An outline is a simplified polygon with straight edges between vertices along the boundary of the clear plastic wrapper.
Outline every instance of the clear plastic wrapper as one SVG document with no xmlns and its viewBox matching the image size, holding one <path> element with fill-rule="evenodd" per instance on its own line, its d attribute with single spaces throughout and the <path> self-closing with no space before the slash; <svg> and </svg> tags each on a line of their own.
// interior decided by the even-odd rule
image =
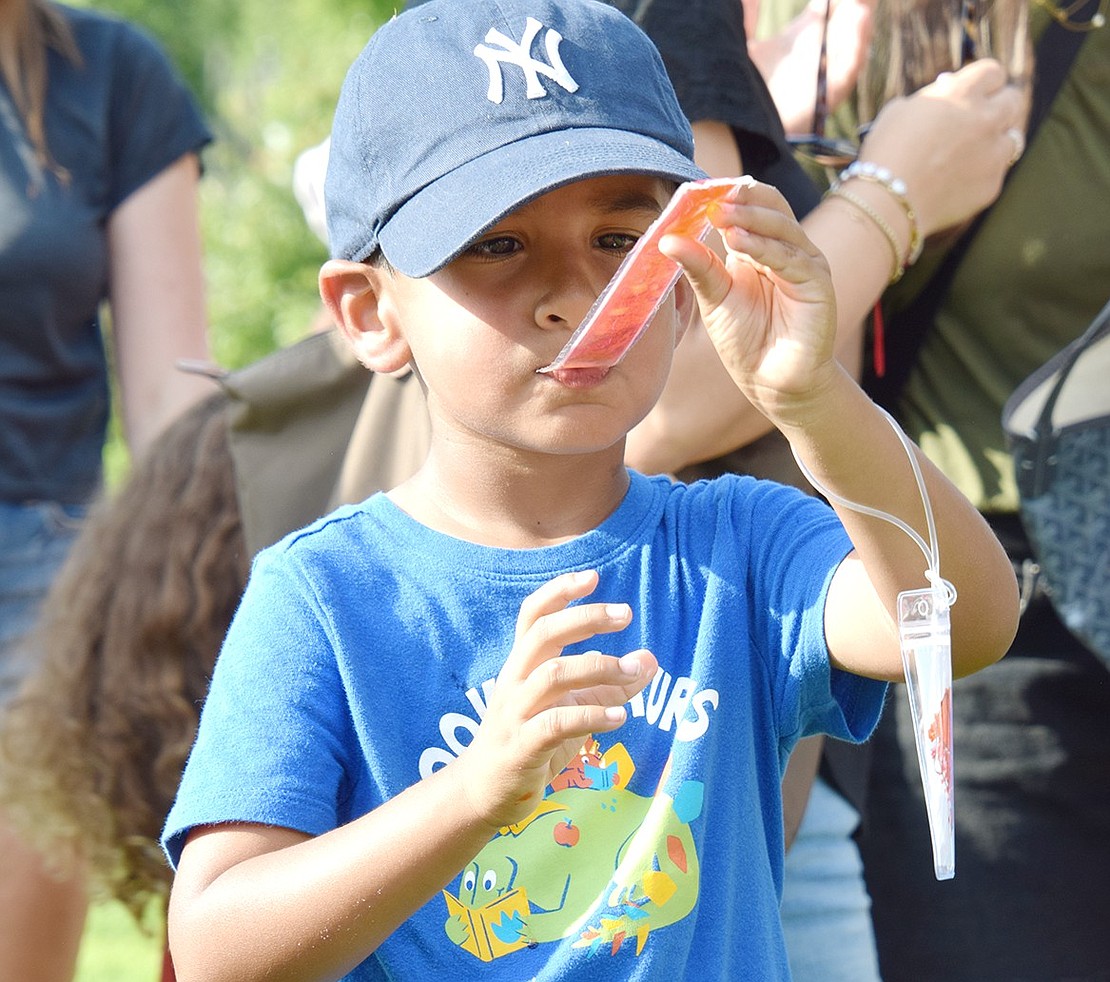
<svg viewBox="0 0 1110 982">
<path fill-rule="evenodd" d="M 929 588 L 900 593 L 898 599 L 901 649 L 933 852 L 935 877 L 939 880 L 953 878 L 955 871 L 952 711 L 952 680 L 949 599 L 942 589 Z"/>
<path fill-rule="evenodd" d="M 659 217 L 638 240 L 555 360 L 539 371 L 548 372 L 564 368 L 610 367 L 617 364 L 650 323 L 680 275 L 680 268 L 658 250 L 658 242 L 664 235 L 673 233 L 704 240 L 711 227 L 706 210 L 713 202 L 727 200 L 733 189 L 750 178 L 727 178 L 689 182 L 681 184 Z"/>
</svg>

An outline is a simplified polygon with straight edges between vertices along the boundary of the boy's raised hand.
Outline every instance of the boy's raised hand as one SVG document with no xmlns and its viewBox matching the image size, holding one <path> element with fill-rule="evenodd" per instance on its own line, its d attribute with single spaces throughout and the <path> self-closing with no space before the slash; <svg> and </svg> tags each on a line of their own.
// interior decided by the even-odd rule
<svg viewBox="0 0 1110 982">
<path fill-rule="evenodd" d="M 563 646 L 624 629 L 633 617 L 627 604 L 570 604 L 589 595 L 598 584 L 596 571 L 581 571 L 556 577 L 525 598 L 518 617 L 514 645 L 500 673 L 484 718 L 471 745 L 455 765 L 465 771 L 461 784 L 475 814 L 495 829 L 523 820 L 539 805 L 547 785 L 574 757 L 591 734 L 613 730 L 625 721 L 624 703 L 644 688 L 657 670 L 656 658 L 643 649 L 618 657 L 594 651 L 576 655 L 563 655 Z"/>
<path fill-rule="evenodd" d="M 742 181 L 733 192 L 730 201 L 710 206 L 709 217 L 723 238 L 726 254 L 724 261 L 709 247 L 692 239 L 669 235 L 660 240 L 660 251 L 680 265 L 695 294 L 705 328 L 728 372 L 750 401 L 773 421 L 778 421 L 794 407 L 806 405 L 837 368 L 833 351 L 836 315 L 832 282 L 826 259 L 804 233 L 779 190 L 754 181 Z"/>
</svg>

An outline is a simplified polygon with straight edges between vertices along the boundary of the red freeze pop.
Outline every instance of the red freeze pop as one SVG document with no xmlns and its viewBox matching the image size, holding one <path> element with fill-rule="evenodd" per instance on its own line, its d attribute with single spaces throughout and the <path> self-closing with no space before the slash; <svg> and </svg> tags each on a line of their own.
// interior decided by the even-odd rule
<svg viewBox="0 0 1110 982">
<path fill-rule="evenodd" d="M 750 178 L 726 178 L 688 182 L 681 184 L 659 217 L 636 243 L 553 363 L 538 371 L 549 372 L 563 368 L 609 367 L 617 364 L 650 323 L 681 274 L 679 266 L 658 251 L 658 242 L 664 235 L 673 233 L 702 240 L 712 227 L 706 215 L 707 207 L 715 201 L 726 201 L 734 187 L 750 182 Z"/>
</svg>

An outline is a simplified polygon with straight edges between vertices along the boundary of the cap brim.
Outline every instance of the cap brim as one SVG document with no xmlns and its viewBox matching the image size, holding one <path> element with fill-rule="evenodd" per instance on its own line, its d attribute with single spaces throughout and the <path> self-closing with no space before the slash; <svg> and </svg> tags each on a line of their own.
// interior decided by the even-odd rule
<svg viewBox="0 0 1110 982">
<path fill-rule="evenodd" d="M 600 128 L 586 128 L 543 133 L 500 147 L 447 173 L 412 196 L 380 229 L 379 245 L 390 265 L 414 279 L 432 274 L 456 257 L 475 239 L 521 205 L 563 185 L 590 177 L 623 173 L 649 174 L 681 182 L 705 178 L 706 174 L 684 154 L 655 139 L 632 132 Z"/>
</svg>

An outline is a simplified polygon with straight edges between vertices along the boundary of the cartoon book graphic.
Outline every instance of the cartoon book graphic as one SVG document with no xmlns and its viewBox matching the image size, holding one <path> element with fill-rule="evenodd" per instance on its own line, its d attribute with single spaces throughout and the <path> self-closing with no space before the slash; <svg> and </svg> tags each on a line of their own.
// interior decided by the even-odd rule
<svg viewBox="0 0 1110 982">
<path fill-rule="evenodd" d="M 638 240 L 555 360 L 539 371 L 549 372 L 564 368 L 608 367 L 617 364 L 650 323 L 680 275 L 680 268 L 658 250 L 658 242 L 666 234 L 675 233 L 701 240 L 709 233 L 711 226 L 706 210 L 714 202 L 727 200 L 735 187 L 751 180 L 747 178 L 726 178 L 688 182 L 681 185 L 659 217 Z"/>
<path fill-rule="evenodd" d="M 514 889 L 478 909 L 467 907 L 451 894 L 444 891 L 449 915 L 459 918 L 468 929 L 468 938 L 460 947 L 484 961 L 489 961 L 528 946 L 528 941 L 523 937 L 524 919 L 528 913 L 528 904 L 524 889 Z"/>
</svg>

